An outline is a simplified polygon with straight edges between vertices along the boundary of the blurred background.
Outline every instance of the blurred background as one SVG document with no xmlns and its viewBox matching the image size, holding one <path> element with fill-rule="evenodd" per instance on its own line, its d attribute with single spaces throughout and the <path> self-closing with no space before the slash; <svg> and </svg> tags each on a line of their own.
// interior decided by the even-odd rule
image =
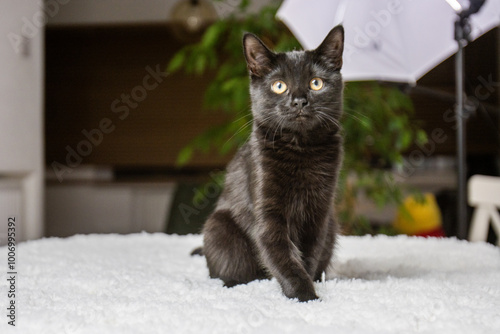
<svg viewBox="0 0 500 334">
<path fill-rule="evenodd" d="M 255 32 L 273 49 L 285 51 L 300 46 L 283 24 L 274 18 L 281 1 L 269 0 L 223 0 L 219 1 L 165 0 L 3 0 L 0 5 L 0 210 L 4 221 L 16 215 L 19 240 L 92 233 L 131 233 L 138 232 L 197 233 L 214 204 L 223 184 L 223 170 L 238 145 L 244 142 L 250 129 L 247 75 L 240 42 L 243 31 Z M 339 206 L 344 232 L 350 234 L 389 233 L 456 235 L 455 187 L 454 62 L 451 57 L 420 79 L 415 86 L 374 82 L 347 82 L 345 104 L 346 164 L 339 190 Z M 499 103 L 500 91 L 500 32 L 496 27 L 466 47 L 466 91 L 473 103 L 467 131 L 468 174 L 499 175 L 500 137 Z M 0 230 L 0 243 L 5 244 L 5 230 Z"/>
</svg>

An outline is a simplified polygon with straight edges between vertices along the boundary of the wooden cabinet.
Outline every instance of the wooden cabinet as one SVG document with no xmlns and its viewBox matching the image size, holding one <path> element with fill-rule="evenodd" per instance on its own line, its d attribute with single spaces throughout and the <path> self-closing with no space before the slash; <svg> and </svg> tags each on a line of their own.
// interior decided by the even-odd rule
<svg viewBox="0 0 500 334">
<path fill-rule="evenodd" d="M 18 226 L 18 241 L 41 237 L 43 233 L 43 130 L 42 115 L 43 97 L 43 56 L 44 14 L 38 0 L 2 0 L 0 4 L 0 42 L 0 183 L 0 225 L 6 225 L 7 215 L 16 215 Z M 19 201 L 18 207 L 10 206 Z"/>
<path fill-rule="evenodd" d="M 145 183 L 107 182 L 70 182 L 49 182 L 47 186 L 46 197 L 47 206 L 46 210 L 47 230 L 47 236 L 65 237 L 77 234 L 100 233 L 118 233 L 125 234 L 130 233 L 147 232 L 152 233 L 165 231 L 170 208 L 176 187 L 174 183 L 166 182 Z"/>
<path fill-rule="evenodd" d="M 11 220 L 16 224 L 19 218 L 19 214 L 22 204 L 22 184 L 19 179 L 11 177 L 5 177 L 0 179 L 0 212 L 2 221 L 0 224 L 0 246 L 7 245 L 8 229 L 8 224 Z M 16 234 L 22 234 L 22 226 L 16 226 Z"/>
</svg>

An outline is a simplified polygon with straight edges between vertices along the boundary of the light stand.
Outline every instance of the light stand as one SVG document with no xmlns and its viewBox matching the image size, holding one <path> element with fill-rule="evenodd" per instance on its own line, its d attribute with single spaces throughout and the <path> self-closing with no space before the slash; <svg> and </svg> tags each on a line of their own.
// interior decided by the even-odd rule
<svg viewBox="0 0 500 334">
<path fill-rule="evenodd" d="M 459 13 L 459 17 L 455 23 L 455 39 L 458 45 L 458 50 L 456 54 L 456 96 L 457 102 L 455 111 L 457 130 L 457 222 L 458 226 L 457 231 L 457 237 L 461 239 L 466 239 L 467 235 L 467 191 L 466 184 L 467 180 L 466 145 L 466 121 L 469 115 L 464 106 L 464 63 L 463 50 L 469 41 L 471 30 L 469 16 L 479 11 L 485 0 L 470 0 L 470 7 L 466 10 Z"/>
</svg>

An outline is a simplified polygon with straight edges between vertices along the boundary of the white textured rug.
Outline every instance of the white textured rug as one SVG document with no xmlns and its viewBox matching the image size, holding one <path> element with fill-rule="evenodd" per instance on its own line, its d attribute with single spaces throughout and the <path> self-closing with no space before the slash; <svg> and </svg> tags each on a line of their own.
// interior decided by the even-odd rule
<svg viewBox="0 0 500 334">
<path fill-rule="evenodd" d="M 110 235 L 77 236 L 66 239 L 46 239 L 19 244 L 17 252 L 18 272 L 16 291 L 16 328 L 7 324 L 8 286 L 6 278 L 0 282 L 1 333 L 292 333 L 500 333 L 500 250 L 483 243 L 473 244 L 452 239 L 427 239 L 403 237 L 342 237 L 339 241 L 335 262 L 336 270 L 325 283 L 315 283 L 321 300 L 308 303 L 299 303 L 283 296 L 276 280 L 259 281 L 229 289 L 223 287 L 219 280 L 209 279 L 204 257 L 190 257 L 189 252 L 201 243 L 201 236 L 170 236 L 159 234 L 137 234 L 128 236 Z M 2 247 L 0 253 L 6 267 L 7 248 Z"/>
</svg>

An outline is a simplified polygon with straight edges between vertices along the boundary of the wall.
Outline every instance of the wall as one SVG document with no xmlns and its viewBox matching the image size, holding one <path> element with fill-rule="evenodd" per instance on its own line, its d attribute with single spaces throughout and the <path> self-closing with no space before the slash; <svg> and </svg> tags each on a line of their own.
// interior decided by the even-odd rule
<svg viewBox="0 0 500 334">
<path fill-rule="evenodd" d="M 52 8 L 52 14 L 49 16 L 48 25 L 90 25 L 103 24 L 108 25 L 115 24 L 142 24 L 146 23 L 151 24 L 165 23 L 169 16 L 171 10 L 179 0 L 87 0 L 83 1 L 79 0 L 45 0 L 47 8 Z M 234 9 L 242 0 L 229 0 L 215 1 L 207 0 L 212 2 L 219 17 L 224 17 L 232 13 Z M 274 0 L 253 0 L 250 9 L 256 9 Z"/>
</svg>

